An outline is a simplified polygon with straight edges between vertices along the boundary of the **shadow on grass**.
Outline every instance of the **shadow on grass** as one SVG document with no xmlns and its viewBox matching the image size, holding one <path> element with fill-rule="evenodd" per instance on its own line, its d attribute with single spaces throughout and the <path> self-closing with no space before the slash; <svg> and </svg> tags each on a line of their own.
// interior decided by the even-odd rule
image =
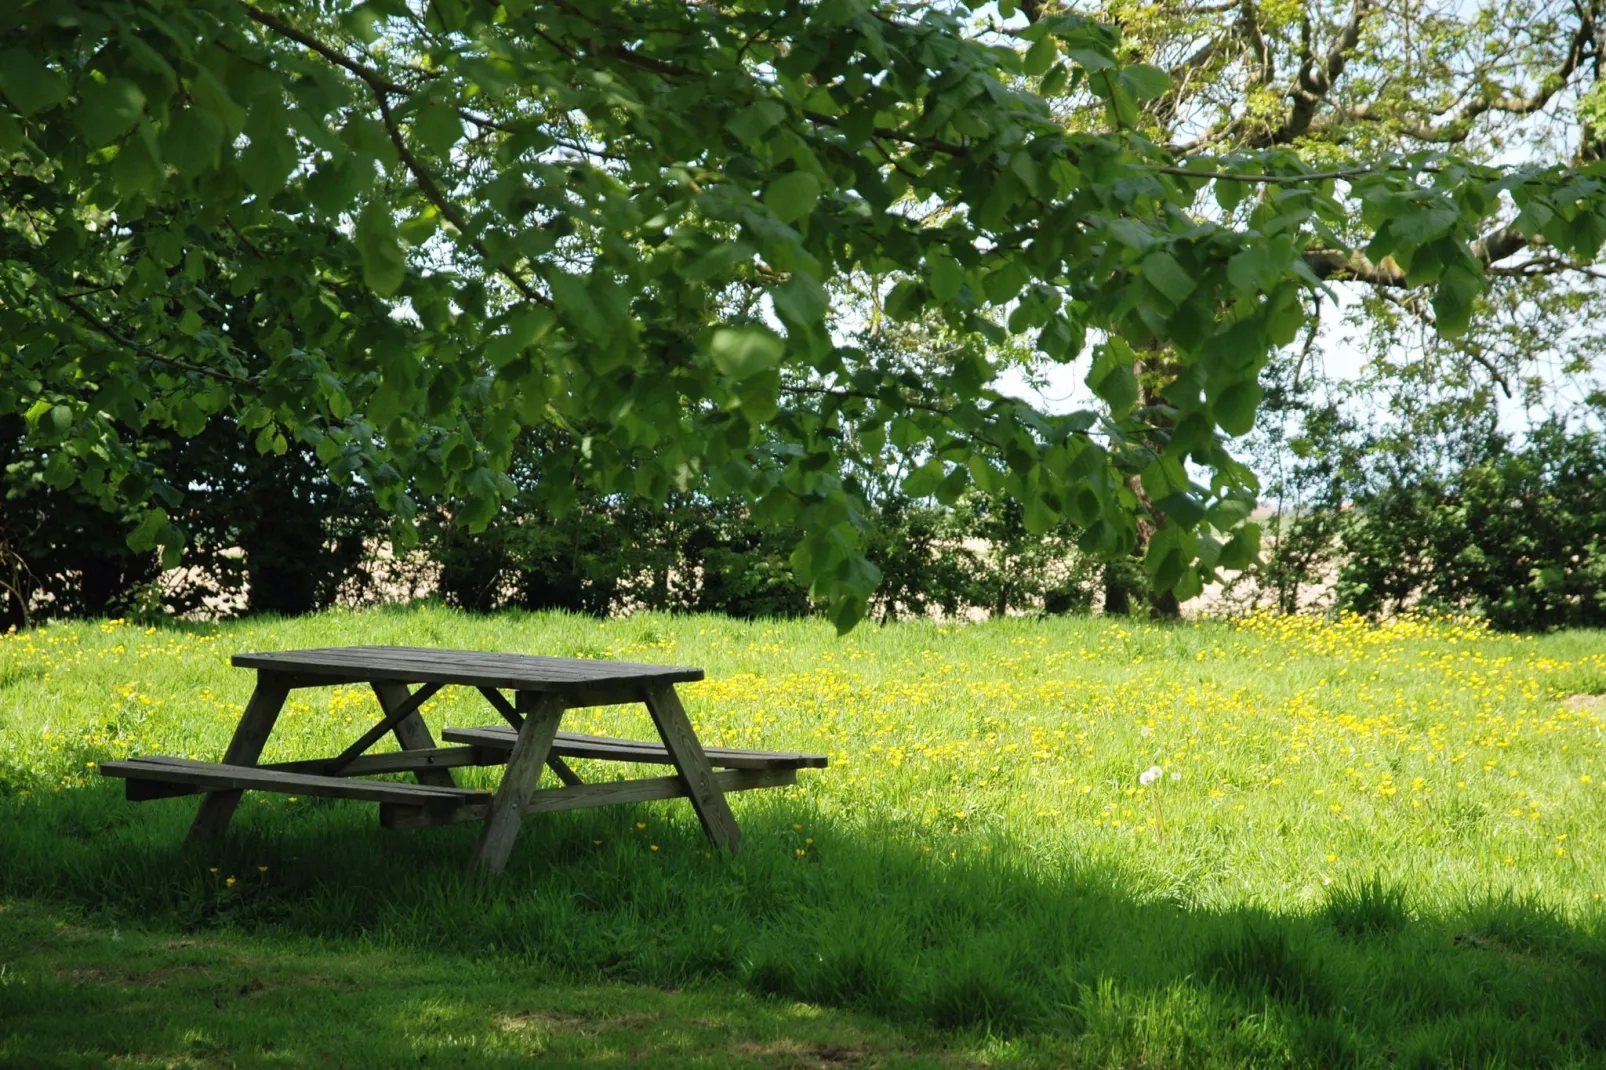
<svg viewBox="0 0 1606 1070">
<path fill-rule="evenodd" d="M 358 946 L 500 964 L 507 977 L 588 985 L 623 982 L 667 989 L 739 986 L 748 996 L 860 1011 L 911 1030 L 1005 1039 L 1023 1058 L 1108 1065 L 1527 1066 L 1596 1064 L 1606 1059 L 1606 934 L 1599 920 L 1566 919 L 1537 899 L 1475 898 L 1437 912 L 1415 907 L 1383 877 L 1334 890 L 1323 910 L 1308 915 L 1192 908 L 1130 895 L 1119 873 L 1043 862 L 1003 842 L 946 857 L 921 850 L 915 827 L 838 828 L 795 799 L 744 797 L 739 814 L 747 841 L 735 860 L 712 854 L 683 803 L 584 812 L 528 821 L 505 877 L 488 882 L 465 875 L 475 826 L 384 834 L 363 805 L 248 796 L 230 840 L 208 848 L 182 845 L 194 799 L 128 805 L 113 784 L 78 791 L 0 800 L 0 894 L 151 932 L 232 933 L 264 946 L 315 941 L 335 956 Z M 352 1032 L 386 1029 L 353 1010 Z"/>
</svg>

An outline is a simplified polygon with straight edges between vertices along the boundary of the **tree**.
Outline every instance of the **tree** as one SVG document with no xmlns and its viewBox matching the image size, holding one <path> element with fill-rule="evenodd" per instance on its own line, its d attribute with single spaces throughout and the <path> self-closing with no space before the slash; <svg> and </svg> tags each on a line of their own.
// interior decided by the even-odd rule
<svg viewBox="0 0 1606 1070">
<path fill-rule="evenodd" d="M 0 404 L 22 413 L 50 483 L 144 511 L 131 543 L 177 553 L 184 537 L 168 515 L 182 495 L 136 448 L 156 428 L 191 436 L 216 419 L 252 430 L 258 450 L 309 446 L 337 481 L 359 480 L 404 521 L 424 496 L 449 495 L 470 527 L 487 523 L 513 488 L 505 473 L 524 429 L 557 428 L 576 445 L 545 459 L 600 492 L 659 498 L 690 487 L 751 502 L 755 518 L 786 516 L 804 532 L 790 564 L 845 630 L 862 617 L 878 576 L 863 554 L 866 510 L 840 477 L 842 444 L 894 440 L 925 459 L 904 480 L 907 494 L 955 499 L 972 481 L 1018 502 L 1029 531 L 1072 521 L 1088 552 L 1126 555 L 1152 519 L 1143 559 L 1155 586 L 1188 598 L 1214 571 L 1252 558 L 1254 479 L 1228 447 L 1253 424 L 1267 354 L 1295 338 L 1320 254 L 1336 257 L 1334 274 L 1397 270 L 1407 286 L 1431 286 L 1439 332 L 1462 332 L 1486 280 L 1490 234 L 1590 260 L 1606 231 L 1599 163 L 1497 169 L 1445 152 L 1368 151 L 1361 162 L 1308 163 L 1277 138 L 1241 138 L 1245 151 L 1163 144 L 1144 120 L 1176 95 L 1166 71 L 1132 61 L 1113 26 L 1029 5 L 1035 19 L 1013 36 L 973 28 L 968 7 L 856 0 L 582 4 L 566 0 L 378 0 L 360 5 L 226 0 L 25 0 L 0 15 L 0 338 Z M 1050 417 L 998 392 L 984 348 L 966 349 L 944 378 L 924 380 L 832 336 L 826 287 L 852 270 L 900 278 L 883 305 L 893 320 L 934 312 L 956 334 L 1027 337 L 1049 361 L 1089 360 L 1102 410 Z M 1167 374 L 1141 400 L 1133 363 L 1139 349 L 1163 350 Z M 1098 102 L 1069 124 L 1050 101 Z M 208 314 L 227 301 L 243 309 L 222 330 Z"/>
</svg>

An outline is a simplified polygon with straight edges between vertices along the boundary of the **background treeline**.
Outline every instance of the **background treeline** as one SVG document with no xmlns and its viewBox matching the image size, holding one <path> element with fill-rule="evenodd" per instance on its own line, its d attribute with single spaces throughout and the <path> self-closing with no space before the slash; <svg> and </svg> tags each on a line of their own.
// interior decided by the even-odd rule
<svg viewBox="0 0 1606 1070">
<path fill-rule="evenodd" d="M 248 612 L 294 613 L 429 594 L 473 612 L 515 607 L 607 614 L 649 609 L 782 618 L 816 611 L 788 564 L 797 533 L 732 502 L 686 492 L 661 509 L 539 482 L 535 457 L 569 445 L 531 439 L 529 462 L 515 470 L 519 499 L 484 531 L 471 534 L 454 522 L 452 501 L 424 499 L 415 550 L 393 554 L 389 522 L 360 485 L 336 486 L 305 447 L 262 455 L 248 436 L 213 426 L 194 438 L 157 441 L 146 459 L 166 477 L 171 510 L 189 535 L 182 573 L 163 582 L 157 556 L 127 549 L 127 518 L 107 511 L 87 491 L 55 489 L 23 445 L 19 427 L 0 425 L 0 458 L 8 490 L 0 520 L 0 628 L 26 625 L 32 617 Z M 1214 608 L 1338 609 L 1380 616 L 1411 608 L 1475 613 L 1511 631 L 1606 625 L 1606 437 L 1598 430 L 1606 399 L 1593 399 L 1580 419 L 1539 422 L 1519 438 L 1498 432 L 1489 405 L 1449 420 L 1439 411 L 1424 425 L 1374 426 L 1357 406 L 1273 393 L 1269 403 L 1283 413 L 1257 445 L 1270 505 L 1262 562 L 1210 596 Z M 972 490 L 947 507 L 901 494 L 896 476 L 861 482 L 876 518 L 870 556 L 884 576 L 873 616 L 880 620 L 932 613 L 1086 612 L 1122 603 L 1139 612 L 1165 612 L 1148 598 L 1137 563 L 1100 563 L 1079 555 L 1071 529 L 1032 536 L 1014 503 Z"/>
<path fill-rule="evenodd" d="M 561 609 L 596 615 L 647 609 L 722 613 L 742 617 L 801 617 L 817 610 L 788 563 L 798 533 L 731 501 L 685 492 L 661 508 L 541 483 L 535 457 L 568 449 L 568 442 L 531 439 L 512 475 L 520 490 L 514 504 L 482 531 L 472 534 L 456 523 L 451 499 L 423 499 L 414 548 L 395 552 L 388 520 L 360 484 L 336 486 L 309 449 L 291 443 L 283 454 L 257 452 L 251 435 L 211 426 L 195 438 L 160 441 L 147 459 L 168 485 L 168 510 L 189 536 L 180 573 L 162 580 L 158 556 L 129 550 L 124 538 L 132 519 L 109 511 L 82 489 L 56 489 L 23 445 L 19 428 L 0 423 L 0 464 L 6 473 L 7 495 L 0 523 L 0 629 L 43 617 L 241 612 L 295 613 L 428 593 L 464 610 Z M 884 576 L 874 615 L 881 620 L 936 612 L 1089 611 L 1101 576 L 1097 565 L 1078 556 L 1071 530 L 1031 536 L 1016 505 L 972 492 L 949 507 L 914 501 L 892 489 L 875 497 L 876 529 L 870 555 Z"/>
<path fill-rule="evenodd" d="M 1274 508 L 1260 566 L 1229 585 L 1228 600 L 1292 612 L 1315 607 L 1383 616 L 1409 608 L 1480 615 L 1502 630 L 1532 631 L 1566 627 L 1606 627 L 1606 400 L 1606 395 L 1594 393 L 1562 414 L 1536 419 L 1518 436 L 1498 429 L 1495 403 L 1467 395 L 1421 399 L 1396 390 L 1384 405 L 1368 405 L 1364 391 L 1321 395 L 1284 389 L 1268 390 L 1269 407 L 1282 418 L 1269 420 L 1257 446 L 1265 493 Z"/>
</svg>

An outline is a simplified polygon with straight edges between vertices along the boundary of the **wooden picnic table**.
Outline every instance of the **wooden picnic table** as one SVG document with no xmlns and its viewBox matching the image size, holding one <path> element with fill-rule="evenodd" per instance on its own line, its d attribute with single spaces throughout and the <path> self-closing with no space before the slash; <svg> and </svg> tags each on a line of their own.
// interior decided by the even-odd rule
<svg viewBox="0 0 1606 1070">
<path fill-rule="evenodd" d="M 393 646 L 357 646 L 235 655 L 232 665 L 257 670 L 257 683 L 221 763 L 151 755 L 101 764 L 102 775 L 125 778 L 127 798 L 138 801 L 199 793 L 206 795 L 189 833 L 192 839 L 215 837 L 225 831 L 245 789 L 378 802 L 382 827 L 403 829 L 482 820 L 472 867 L 493 874 L 503 871 L 524 815 L 660 799 L 688 797 L 711 842 L 734 853 L 741 835 L 724 796 L 726 792 L 794 784 L 797 769 L 826 767 L 823 755 L 703 747 L 691 725 L 673 685 L 704 679 L 702 669 L 598 660 Z M 335 757 L 257 764 L 289 694 L 297 688 L 369 683 L 378 701 L 378 720 Z M 661 738 L 657 743 L 560 732 L 558 726 L 567 708 L 643 702 Z M 446 686 L 474 686 L 506 723 L 499 726 L 443 729 L 442 740 L 458 746 L 438 746 L 419 713 L 420 706 Z M 568 763 L 568 757 L 674 766 L 674 775 L 584 784 Z M 502 765 L 507 766 L 495 792 L 458 787 L 451 771 L 454 767 Z M 361 776 L 411 772 L 417 783 L 355 779 Z M 366 753 L 389 733 L 402 748 L 396 752 Z M 552 770 L 561 786 L 539 788 L 543 768 Z"/>
</svg>

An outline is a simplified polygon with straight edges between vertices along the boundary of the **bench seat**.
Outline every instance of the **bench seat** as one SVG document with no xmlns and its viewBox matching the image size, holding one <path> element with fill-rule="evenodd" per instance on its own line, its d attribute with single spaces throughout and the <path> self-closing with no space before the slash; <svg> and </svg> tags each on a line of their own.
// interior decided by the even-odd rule
<svg viewBox="0 0 1606 1070">
<path fill-rule="evenodd" d="M 595 736 L 560 731 L 555 736 L 550 753 L 563 758 L 584 758 L 632 763 L 671 764 L 667 749 L 660 743 Z M 759 751 L 707 746 L 704 750 L 711 765 L 717 768 L 756 770 L 790 770 L 827 767 L 829 761 L 825 755 L 790 752 Z M 511 751 L 517 739 L 517 732 L 510 726 L 495 726 L 479 728 L 444 728 L 441 734 L 443 741 L 468 744 L 481 748 Z"/>
<path fill-rule="evenodd" d="M 205 792 L 251 790 L 350 799 L 428 808 L 490 802 L 492 792 L 441 786 L 362 780 L 269 768 L 239 766 L 162 756 L 149 756 L 101 763 L 101 774 L 125 779 L 128 798 L 138 801 L 200 791 Z"/>
</svg>

